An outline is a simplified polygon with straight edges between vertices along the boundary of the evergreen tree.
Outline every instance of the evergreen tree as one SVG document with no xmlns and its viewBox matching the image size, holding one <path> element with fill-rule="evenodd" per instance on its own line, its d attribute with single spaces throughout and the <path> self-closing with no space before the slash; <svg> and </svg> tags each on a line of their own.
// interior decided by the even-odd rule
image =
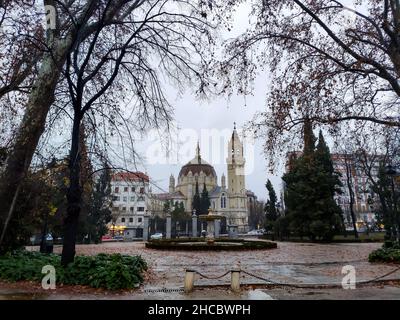
<svg viewBox="0 0 400 320">
<path fill-rule="evenodd" d="M 89 242 L 93 242 L 97 243 L 100 242 L 102 236 L 106 234 L 108 230 L 106 225 L 112 220 L 111 203 L 111 176 L 110 169 L 106 167 L 101 173 L 97 181 L 95 182 L 94 189 L 92 193 L 90 206 L 89 208 L 87 225 L 88 225 Z"/>
<path fill-rule="evenodd" d="M 206 186 L 206 185 L 204 182 L 203 189 L 201 196 L 201 212 L 204 214 L 208 213 L 208 209 L 210 208 L 210 201 L 208 193 Z"/>
<path fill-rule="evenodd" d="M 340 191 L 340 181 L 338 176 L 334 171 L 329 149 L 323 137 L 322 132 L 320 132 L 318 145 L 315 149 L 315 140 L 310 123 L 306 123 L 304 130 L 304 147 L 303 154 L 298 158 L 292 160 L 291 170 L 282 177 L 286 184 L 286 190 L 285 199 L 290 230 L 302 236 L 307 236 L 314 240 L 318 239 L 323 240 L 331 240 L 336 232 L 341 228 L 341 210 L 334 198 L 335 193 Z"/>
<path fill-rule="evenodd" d="M 196 181 L 195 189 L 195 193 L 193 199 L 192 205 L 192 209 L 196 210 L 197 215 L 198 214 L 202 214 L 201 207 L 201 200 L 199 190 L 198 181 Z"/>
<path fill-rule="evenodd" d="M 180 202 L 179 207 L 180 212 L 184 213 L 185 211 L 184 205 L 183 202 Z"/>
<path fill-rule="evenodd" d="M 273 229 L 274 224 L 278 218 L 278 214 L 276 206 L 277 201 L 277 197 L 271 181 L 268 178 L 266 185 L 267 191 L 268 189 L 269 200 L 266 202 L 264 212 L 265 210 L 266 220 L 266 230 L 268 231 L 272 231 Z"/>
<path fill-rule="evenodd" d="M 164 202 L 163 209 L 164 214 L 170 213 L 169 212 L 171 208 L 171 205 L 170 200 L 166 200 L 168 201 Z"/>
<path fill-rule="evenodd" d="M 318 143 L 315 154 L 315 162 L 317 170 L 315 177 L 316 190 L 318 200 L 315 202 L 314 220 L 311 225 L 311 231 L 313 235 L 321 239 L 330 240 L 333 238 L 334 234 L 340 231 L 343 227 L 343 214 L 341 209 L 334 198 L 335 194 L 339 194 L 342 193 L 342 184 L 339 178 L 339 175 L 334 169 L 329 148 L 326 143 L 321 130 L 320 129 Z"/>
<path fill-rule="evenodd" d="M 174 209 L 171 214 L 172 218 L 178 220 L 187 218 L 187 216 L 185 212 L 185 208 L 184 207 L 183 202 L 180 202 L 176 201 L 174 205 Z"/>
<path fill-rule="evenodd" d="M 381 162 L 379 165 L 378 174 L 378 178 L 377 183 L 373 185 L 372 190 L 379 198 L 379 205 L 375 209 L 375 213 L 377 217 L 379 223 L 383 224 L 387 233 L 386 238 L 395 240 L 396 236 L 395 215 L 393 208 L 400 206 L 398 203 L 394 206 L 392 194 L 391 178 L 386 174 L 386 170 L 385 163 Z"/>
<path fill-rule="evenodd" d="M 312 156 L 315 150 L 316 137 L 315 137 L 313 132 L 312 123 L 308 117 L 306 117 L 304 121 L 303 132 L 303 139 L 304 145 L 303 152 L 303 156 Z"/>
</svg>

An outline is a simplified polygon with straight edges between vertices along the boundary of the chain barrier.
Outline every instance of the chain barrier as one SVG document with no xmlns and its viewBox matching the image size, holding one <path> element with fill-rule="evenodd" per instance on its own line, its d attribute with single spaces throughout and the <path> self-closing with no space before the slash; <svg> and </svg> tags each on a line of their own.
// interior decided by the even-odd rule
<svg viewBox="0 0 400 320">
<path fill-rule="evenodd" d="M 253 273 L 249 272 L 245 270 L 241 270 L 241 272 L 248 275 L 256 278 L 260 280 L 268 282 L 275 285 L 292 287 L 297 288 L 305 288 L 308 286 L 313 287 L 317 287 L 322 286 L 320 287 L 329 286 L 342 286 L 342 284 L 334 284 L 336 283 L 328 284 L 320 284 L 316 283 L 312 284 L 303 284 L 305 285 L 279 282 L 274 281 L 270 279 L 262 277 Z M 355 284 L 365 284 L 375 282 L 392 274 L 400 270 L 400 267 L 398 267 L 393 270 L 383 275 L 374 278 L 369 280 L 356 281 Z"/>
<path fill-rule="evenodd" d="M 193 272 L 197 273 L 197 274 L 206 279 L 214 280 L 219 279 L 224 277 L 228 274 L 231 273 L 231 270 L 230 270 L 226 272 L 222 275 L 220 276 L 216 276 L 214 277 L 205 275 L 199 272 L 200 271 L 193 270 Z M 188 269 L 187 271 L 189 271 Z"/>
<path fill-rule="evenodd" d="M 296 288 L 323 287 L 340 287 L 343 285 L 335 283 L 330 284 L 324 283 L 318 284 L 319 283 L 305 284 L 301 284 L 287 283 L 274 281 L 268 278 L 263 277 L 251 272 L 241 269 L 237 269 L 233 270 L 229 270 L 223 274 L 219 276 L 208 276 L 196 270 L 186 270 L 193 272 L 197 274 L 203 278 L 213 280 L 220 279 L 232 272 L 240 272 L 247 275 L 274 285 L 281 286 L 291 287 Z M 393 270 L 383 275 L 374 278 L 369 280 L 356 281 L 355 284 L 365 284 L 375 282 L 380 280 L 400 270 L 400 267 L 398 267 Z M 394 279 L 399 281 L 400 279 Z"/>
</svg>

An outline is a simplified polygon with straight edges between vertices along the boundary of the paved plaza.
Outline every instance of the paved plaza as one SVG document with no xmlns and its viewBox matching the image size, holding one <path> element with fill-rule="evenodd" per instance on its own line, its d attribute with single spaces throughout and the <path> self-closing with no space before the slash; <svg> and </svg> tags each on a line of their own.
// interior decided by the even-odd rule
<svg viewBox="0 0 400 320">
<path fill-rule="evenodd" d="M 59 299 L 68 298 L 99 299 L 105 298 L 128 299 L 169 299 L 173 298 L 184 299 L 234 299 L 263 298 L 262 291 L 273 299 L 371 299 L 375 298 L 400 299 L 400 287 L 395 279 L 400 279 L 400 270 L 380 279 L 386 281 L 357 285 L 356 290 L 343 290 L 340 285 L 343 277 L 342 266 L 353 265 L 356 271 L 356 282 L 362 282 L 377 278 L 389 273 L 399 267 L 395 265 L 369 263 L 367 258 L 371 251 L 380 247 L 381 243 L 337 244 L 321 244 L 278 242 L 278 249 L 251 251 L 222 251 L 216 252 L 194 251 L 162 251 L 151 249 L 146 249 L 143 242 L 125 242 L 123 243 L 105 243 L 98 245 L 77 245 L 77 254 L 91 255 L 99 253 L 120 253 L 132 255 L 140 255 L 149 263 L 149 269 L 145 277 L 145 283 L 137 290 L 118 294 L 90 289 L 71 292 L 66 288 L 60 288 L 51 293 L 43 293 L 40 288 L 32 291 L 37 295 L 32 298 Z M 242 294 L 234 294 L 229 290 L 230 278 L 229 270 L 238 266 L 247 273 L 241 272 Z M 186 296 L 182 291 L 185 269 L 193 269 L 205 276 L 196 275 L 194 292 Z M 21 291 L 18 285 L 1 283 L 0 288 L 0 295 L 20 295 L 29 292 L 29 286 Z M 215 278 L 229 272 L 226 276 L 215 280 Z M 56 247 L 54 252 L 60 252 L 61 247 Z M 37 250 L 31 247 L 27 250 Z M 27 297 L 33 297 L 28 293 Z"/>
</svg>

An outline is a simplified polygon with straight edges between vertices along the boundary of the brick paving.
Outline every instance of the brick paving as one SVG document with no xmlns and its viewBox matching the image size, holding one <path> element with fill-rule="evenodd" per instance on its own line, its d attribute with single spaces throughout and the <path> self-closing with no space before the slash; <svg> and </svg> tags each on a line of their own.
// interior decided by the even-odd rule
<svg viewBox="0 0 400 320">
<path fill-rule="evenodd" d="M 113 242 L 96 245 L 77 245 L 77 254 L 91 255 L 102 252 L 109 253 L 117 252 L 132 255 L 140 255 L 148 262 L 149 266 L 145 288 L 175 288 L 182 287 L 185 269 L 194 269 L 210 277 L 221 275 L 238 265 L 244 270 L 259 276 L 270 279 L 276 282 L 305 284 L 312 283 L 340 283 L 343 276 L 341 272 L 344 265 L 353 265 L 356 270 L 357 281 L 368 280 L 380 276 L 393 270 L 395 266 L 384 264 L 370 264 L 367 259 L 370 252 L 382 246 L 380 243 L 324 244 L 278 242 L 278 248 L 269 250 L 241 251 L 220 251 L 216 252 L 204 251 L 163 251 L 145 248 L 144 242 L 131 242 L 117 243 Z M 196 276 L 196 285 L 214 285 L 229 284 L 230 278 L 229 274 L 223 278 L 215 280 L 211 279 L 206 279 Z M 242 283 L 264 283 L 266 282 L 242 273 Z M 391 275 L 390 278 L 400 278 L 400 271 Z M 55 252 L 60 252 L 61 248 L 56 248 Z"/>
<path fill-rule="evenodd" d="M 400 299 L 400 281 L 383 284 L 357 285 L 357 290 L 344 290 L 340 288 L 310 288 L 304 289 L 285 286 L 266 286 L 264 281 L 242 274 L 242 292 L 238 294 L 231 292 L 228 286 L 217 286 L 230 284 L 229 274 L 222 279 L 212 280 L 196 277 L 195 290 L 189 294 L 184 294 L 181 289 L 183 285 L 184 273 L 186 268 L 194 269 L 206 275 L 213 277 L 223 274 L 234 266 L 240 265 L 241 269 L 278 282 L 298 284 L 321 283 L 319 284 L 340 283 L 343 276 L 341 272 L 343 266 L 350 264 L 356 268 L 357 281 L 375 278 L 395 269 L 394 265 L 368 263 L 367 257 L 371 251 L 380 247 L 381 243 L 345 244 L 319 244 L 278 242 L 278 248 L 264 251 L 243 251 L 231 252 L 227 251 L 209 252 L 160 251 L 146 248 L 142 242 L 127 242 L 123 243 L 106 243 L 98 245 L 77 245 L 77 254 L 92 255 L 100 253 L 120 253 L 132 255 L 140 255 L 149 263 L 149 270 L 145 276 L 145 285 L 133 291 L 111 292 L 105 290 L 74 286 L 59 286 L 55 291 L 44 291 L 38 283 L 25 282 L 13 283 L 0 282 L 0 299 L 148 299 L 251 299 L 259 295 L 260 289 L 273 299 Z M 400 274 L 398 270 L 390 279 L 400 279 Z M 62 247 L 56 246 L 55 252 L 60 253 Z M 38 250 L 38 247 L 28 247 L 28 250 Z M 174 290 L 165 292 L 165 288 Z"/>
</svg>

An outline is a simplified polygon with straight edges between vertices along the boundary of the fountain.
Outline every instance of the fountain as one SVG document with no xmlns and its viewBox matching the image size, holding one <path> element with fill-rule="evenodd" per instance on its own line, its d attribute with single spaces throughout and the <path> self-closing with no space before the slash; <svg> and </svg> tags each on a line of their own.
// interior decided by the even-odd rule
<svg viewBox="0 0 400 320">
<path fill-rule="evenodd" d="M 251 240 L 235 238 L 220 237 L 220 224 L 218 223 L 223 217 L 222 215 L 214 214 L 210 208 L 207 214 L 201 214 L 197 216 L 199 220 L 207 223 L 207 229 L 205 238 L 199 237 L 193 237 L 173 239 L 154 239 L 149 241 L 145 244 L 146 248 L 164 250 L 186 250 L 190 251 L 199 250 L 210 250 L 214 251 L 219 250 L 261 250 L 277 248 L 277 244 L 274 242 L 263 240 L 257 240 L 251 239 Z"/>
<path fill-rule="evenodd" d="M 202 214 L 198 216 L 199 220 L 202 221 L 206 221 L 207 225 L 207 233 L 206 237 L 207 241 L 207 244 L 212 245 L 215 243 L 216 233 L 216 231 L 218 236 L 219 234 L 219 230 L 216 230 L 215 226 L 215 222 L 221 219 L 222 217 L 221 215 L 213 214 L 212 210 L 210 207 L 208 210 L 208 214 Z"/>
</svg>

